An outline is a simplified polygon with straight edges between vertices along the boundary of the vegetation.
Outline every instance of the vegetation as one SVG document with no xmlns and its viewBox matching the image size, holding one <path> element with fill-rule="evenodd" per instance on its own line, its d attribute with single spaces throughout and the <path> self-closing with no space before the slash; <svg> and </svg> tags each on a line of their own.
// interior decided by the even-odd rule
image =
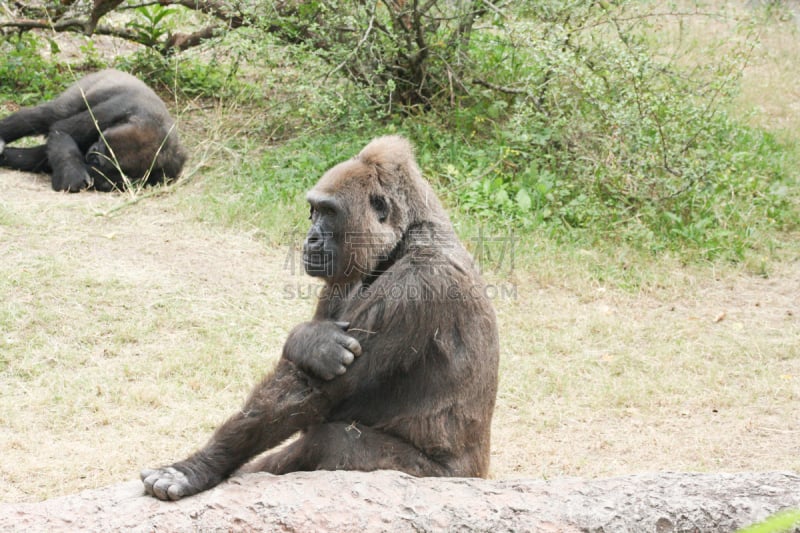
<svg viewBox="0 0 800 533">
<path fill-rule="evenodd" d="M 737 533 L 787 533 L 796 530 L 800 525 L 800 510 L 791 510 L 776 514 L 763 521 L 748 527 L 740 529 Z"/>
<path fill-rule="evenodd" d="M 731 112 L 744 70 L 755 49 L 763 19 L 686 2 L 666 8 L 655 2 L 563 2 L 507 3 L 430 1 L 423 4 L 394 0 L 367 4 L 343 0 L 278 3 L 245 14 L 211 9 L 211 4 L 171 2 L 139 7 L 112 1 L 127 18 L 123 29 L 107 32 L 146 45 L 115 64 L 185 98 L 211 98 L 230 108 L 246 105 L 264 122 L 225 141 L 232 146 L 260 144 L 261 158 L 245 157 L 237 167 L 219 166 L 223 180 L 215 186 L 236 193 L 236 205 L 226 204 L 225 217 L 258 211 L 270 218 L 276 204 L 295 213 L 276 232 L 292 231 L 304 211 L 297 198 L 323 171 L 377 133 L 402 132 L 418 145 L 422 165 L 459 214 L 497 231 L 533 232 L 587 245 L 622 243 L 647 252 L 672 251 L 689 258 L 742 260 L 751 249 L 775 246 L 775 235 L 798 228 L 797 148 L 770 131 L 749 125 L 745 114 Z M 4 67 L 2 92 L 17 95 L 21 85 L 46 97 L 63 76 L 47 76 L 48 71 L 64 71 L 37 54 L 48 42 L 31 34 L 6 37 L 3 46 L 13 51 Z M 702 33 L 709 26 L 725 28 L 716 38 Z M 220 20 L 240 31 L 220 33 Z M 772 2 L 766 16 L 779 17 L 779 8 Z M 21 69 L 19 65 L 43 65 L 40 69 Z"/>
<path fill-rule="evenodd" d="M 40 53 L 43 40 L 31 34 L 21 34 L 14 36 L 8 37 L 0 41 L 0 55 L 3 59 L 0 63 L 0 95 L 3 99 L 12 99 L 21 104 L 36 104 L 43 98 L 51 98 L 63 89 L 64 85 L 68 81 L 63 68 L 52 62 L 45 60 Z"/>
</svg>

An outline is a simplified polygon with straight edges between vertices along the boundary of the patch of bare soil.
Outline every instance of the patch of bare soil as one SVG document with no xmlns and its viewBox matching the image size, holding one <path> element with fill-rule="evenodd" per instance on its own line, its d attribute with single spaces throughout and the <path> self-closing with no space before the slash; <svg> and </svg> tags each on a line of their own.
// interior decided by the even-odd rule
<svg viewBox="0 0 800 533">
<path fill-rule="evenodd" d="M 494 472 L 496 477 L 612 476 L 647 471 L 735 471 L 785 469 L 800 471 L 800 260 L 776 266 L 768 279 L 736 272 L 670 272 L 669 285 L 643 294 L 630 294 L 602 286 L 542 286 L 528 276 L 530 285 L 521 283 L 519 300 L 498 305 L 504 347 L 498 410 L 494 426 Z"/>
<path fill-rule="evenodd" d="M 311 299 L 307 296 L 316 284 L 303 276 L 290 249 L 268 249 L 250 235 L 200 223 L 176 206 L 191 191 L 191 184 L 182 190 L 145 199 L 128 207 L 125 195 L 94 193 L 64 194 L 52 192 L 46 177 L 0 170 L 0 457 L 0 489 L 4 500 L 31 500 L 136 476 L 139 468 L 171 460 L 201 444 L 215 425 L 240 404 L 253 382 L 271 367 L 290 328 L 310 315 Z"/>
<path fill-rule="evenodd" d="M 4 170 L 0 175 L 0 457 L 0 489 L 3 501 L 33 501 L 136 478 L 139 469 L 180 459 L 205 441 L 215 426 L 240 405 L 247 391 L 274 363 L 289 329 L 310 316 L 316 283 L 303 275 L 292 247 L 268 248 L 253 235 L 203 222 L 185 205 L 200 185 L 192 184 L 124 206 L 125 195 L 92 193 L 64 194 L 52 192 L 46 179 Z M 664 274 L 664 284 L 636 295 L 570 274 L 560 278 L 544 272 L 546 265 L 518 265 L 511 278 L 489 279 L 500 291 L 495 299 L 501 330 L 501 383 L 493 432 L 493 478 L 578 476 L 595 477 L 664 470 L 800 470 L 800 260 L 776 265 L 767 279 L 732 270 L 680 269 Z"/>
</svg>

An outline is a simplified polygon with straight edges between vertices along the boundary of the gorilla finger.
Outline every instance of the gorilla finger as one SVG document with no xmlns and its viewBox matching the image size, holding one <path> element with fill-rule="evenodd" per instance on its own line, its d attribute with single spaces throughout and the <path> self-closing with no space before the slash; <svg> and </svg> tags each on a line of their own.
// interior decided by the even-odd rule
<svg viewBox="0 0 800 533">
<path fill-rule="evenodd" d="M 145 488 L 146 493 L 162 500 L 176 500 L 186 495 L 186 489 L 189 488 L 188 480 L 184 474 L 178 470 L 172 467 L 168 467 L 161 469 L 143 469 L 140 474 Z"/>
<path fill-rule="evenodd" d="M 171 499 L 168 493 L 168 491 L 172 485 L 172 481 L 165 479 L 158 479 L 152 486 L 152 494 L 159 499 L 165 501 Z"/>
<path fill-rule="evenodd" d="M 154 495 L 153 485 L 159 480 L 158 472 L 154 470 L 147 470 L 141 472 L 142 480 L 145 490 L 146 494 Z"/>
<path fill-rule="evenodd" d="M 356 356 L 360 356 L 362 352 L 362 349 L 359 342 L 354 338 L 346 335 L 342 335 L 337 338 L 337 342 L 351 353 Z"/>
<path fill-rule="evenodd" d="M 343 365 L 349 365 L 353 362 L 354 358 L 354 354 L 350 351 L 346 350 L 343 350 L 341 354 L 340 359 Z"/>
<path fill-rule="evenodd" d="M 178 481 L 173 479 L 159 479 L 153 486 L 154 495 L 160 499 L 165 501 L 170 500 L 174 501 L 179 499 L 185 495 L 185 490 L 186 486 Z"/>
<path fill-rule="evenodd" d="M 168 488 L 167 493 L 170 500 L 174 501 L 178 500 L 183 497 L 185 492 L 184 490 L 184 486 L 176 484 L 173 484 Z"/>
<path fill-rule="evenodd" d="M 345 321 L 335 321 L 334 324 L 338 327 L 345 331 L 349 328 L 350 324 L 349 322 Z"/>
<path fill-rule="evenodd" d="M 338 375 L 342 375 L 346 373 L 346 367 L 342 365 L 341 365 L 337 368 L 336 373 Z"/>
</svg>

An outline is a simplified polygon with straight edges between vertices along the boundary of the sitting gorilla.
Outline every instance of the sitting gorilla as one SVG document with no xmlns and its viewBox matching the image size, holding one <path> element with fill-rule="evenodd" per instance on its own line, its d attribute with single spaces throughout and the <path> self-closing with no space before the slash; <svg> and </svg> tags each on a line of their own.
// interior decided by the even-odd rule
<svg viewBox="0 0 800 533">
<path fill-rule="evenodd" d="M 376 138 L 355 157 L 330 169 L 307 195 L 311 210 L 311 225 L 304 245 L 303 258 L 306 272 L 325 281 L 313 319 L 296 327 L 289 335 L 276 369 L 255 387 L 245 405 L 219 427 L 206 445 L 183 461 L 140 473 L 147 493 L 164 500 L 175 500 L 212 488 L 245 464 L 244 471 L 264 471 L 276 474 L 313 470 L 360 470 L 395 469 L 417 476 L 487 476 L 489 464 L 491 422 L 497 389 L 499 345 L 494 312 L 474 263 L 459 241 L 447 215 L 429 184 L 422 178 L 409 143 L 399 136 Z M 301 435 L 288 446 L 256 459 L 299 431 Z"/>
<path fill-rule="evenodd" d="M 73 192 L 88 188 L 104 191 L 125 188 L 126 181 L 153 184 L 176 178 L 181 172 L 186 156 L 174 124 L 163 101 L 141 81 L 126 73 L 114 70 L 104 70 L 82 78 L 53 100 L 33 107 L 24 108 L 0 121 L 0 165 L 23 171 L 51 173 L 53 190 Z M 46 135 L 46 144 L 28 148 L 4 146 L 18 139 L 33 135 Z"/>
</svg>

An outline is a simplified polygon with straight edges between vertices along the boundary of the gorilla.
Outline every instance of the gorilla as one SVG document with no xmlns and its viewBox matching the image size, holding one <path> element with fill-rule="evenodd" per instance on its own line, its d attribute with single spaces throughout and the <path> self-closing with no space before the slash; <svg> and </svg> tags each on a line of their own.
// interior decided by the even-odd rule
<svg viewBox="0 0 800 533">
<path fill-rule="evenodd" d="M 279 475 L 295 471 L 395 469 L 415 476 L 453 476 L 486 477 L 489 468 L 490 428 L 497 390 L 499 345 L 495 314 L 475 265 L 459 241 L 447 215 L 430 185 L 422 177 L 409 142 L 400 136 L 377 137 L 356 156 L 327 171 L 307 195 L 311 224 L 302 250 L 305 272 L 324 281 L 313 318 L 291 330 L 275 369 L 254 388 L 243 407 L 219 427 L 204 447 L 173 465 L 140 472 L 146 493 L 163 500 L 176 500 L 213 487 L 234 473 L 264 471 Z M 260 456 L 298 432 L 299 436 L 287 445 Z"/>
<path fill-rule="evenodd" d="M 89 188 L 104 191 L 124 188 L 127 183 L 155 184 L 178 177 L 187 157 L 164 102 L 143 82 L 124 72 L 109 69 L 88 75 L 76 82 L 54 100 L 20 110 L 0 120 L 0 166 L 31 172 L 51 173 L 53 190 L 74 192 Z M 4 144 L 32 135 L 46 135 L 46 144 L 32 147 L 9 147 Z"/>
</svg>

